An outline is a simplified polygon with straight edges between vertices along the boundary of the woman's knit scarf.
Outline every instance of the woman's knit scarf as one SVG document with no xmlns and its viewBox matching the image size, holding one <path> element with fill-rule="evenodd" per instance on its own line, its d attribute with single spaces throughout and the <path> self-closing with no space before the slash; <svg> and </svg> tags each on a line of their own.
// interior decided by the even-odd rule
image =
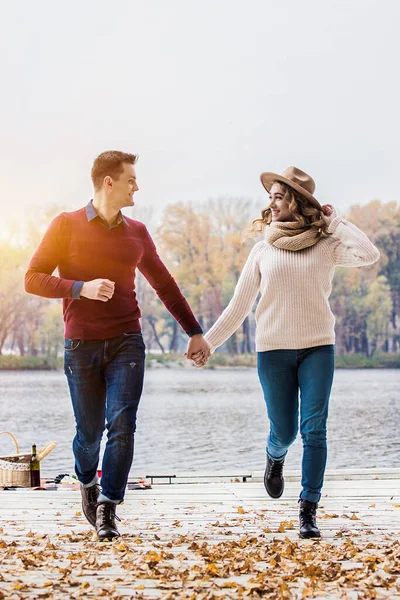
<svg viewBox="0 0 400 600">
<path fill-rule="evenodd" d="M 267 243 L 277 248 L 292 251 L 298 251 L 315 245 L 321 237 L 321 231 L 315 227 L 305 226 L 298 222 L 286 221 L 275 221 L 265 228 L 264 233 Z"/>
</svg>

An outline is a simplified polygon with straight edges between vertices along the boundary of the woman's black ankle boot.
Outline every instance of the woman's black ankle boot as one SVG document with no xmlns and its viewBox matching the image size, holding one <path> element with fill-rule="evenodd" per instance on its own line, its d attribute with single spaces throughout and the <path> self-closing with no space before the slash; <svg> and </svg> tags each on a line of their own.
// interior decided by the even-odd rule
<svg viewBox="0 0 400 600">
<path fill-rule="evenodd" d="M 299 498 L 300 512 L 299 510 L 300 533 L 300 538 L 320 538 L 321 535 L 316 523 L 316 511 L 319 504 L 311 502 Z"/>
</svg>

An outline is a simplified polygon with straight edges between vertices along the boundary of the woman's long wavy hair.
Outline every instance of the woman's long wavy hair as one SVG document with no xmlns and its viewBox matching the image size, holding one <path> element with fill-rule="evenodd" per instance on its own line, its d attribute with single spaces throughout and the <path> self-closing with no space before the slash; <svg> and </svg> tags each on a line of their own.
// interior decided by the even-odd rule
<svg viewBox="0 0 400 600">
<path fill-rule="evenodd" d="M 294 220 L 306 227 L 317 228 L 322 238 L 330 235 L 326 232 L 328 227 L 322 217 L 322 211 L 298 193 L 292 188 L 284 183 L 277 181 L 275 183 L 281 186 L 285 194 L 284 198 L 288 201 L 289 205 L 288 207 L 294 218 Z M 261 218 L 253 220 L 252 225 L 245 231 L 245 237 L 255 237 L 264 231 L 265 227 L 270 225 L 272 218 L 272 213 L 270 208 L 266 208 L 261 211 Z"/>
</svg>

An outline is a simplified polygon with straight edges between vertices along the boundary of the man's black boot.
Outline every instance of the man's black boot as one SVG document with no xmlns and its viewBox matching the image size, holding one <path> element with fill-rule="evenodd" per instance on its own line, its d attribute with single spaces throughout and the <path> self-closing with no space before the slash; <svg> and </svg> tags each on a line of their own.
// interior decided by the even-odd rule
<svg viewBox="0 0 400 600">
<path fill-rule="evenodd" d="M 301 499 L 299 500 L 300 508 L 299 516 L 300 528 L 300 534 L 299 534 L 301 538 L 320 538 L 321 536 L 320 531 L 317 526 L 316 521 L 316 511 L 319 504 L 311 502 Z"/>
<path fill-rule="evenodd" d="M 266 490 L 270 497 L 276 499 L 282 496 L 284 488 L 283 467 L 285 458 L 279 461 L 272 460 L 267 453 L 267 461 L 265 473 L 264 478 L 264 483 Z"/>
<path fill-rule="evenodd" d="M 94 527 L 96 527 L 96 512 L 98 499 L 100 492 L 100 487 L 97 483 L 89 487 L 85 487 L 81 484 L 82 508 L 84 514 L 89 523 Z"/>
<path fill-rule="evenodd" d="M 116 504 L 111 502 L 103 502 L 98 504 L 96 516 L 96 530 L 100 541 L 107 539 L 109 540 L 121 536 L 116 526 L 115 519 L 120 520 L 116 514 Z"/>
</svg>

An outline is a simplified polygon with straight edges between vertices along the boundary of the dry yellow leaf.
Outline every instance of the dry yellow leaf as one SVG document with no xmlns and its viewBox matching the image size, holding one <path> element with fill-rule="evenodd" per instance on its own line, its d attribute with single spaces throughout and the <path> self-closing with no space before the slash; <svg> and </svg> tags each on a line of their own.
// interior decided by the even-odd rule
<svg viewBox="0 0 400 600">
<path fill-rule="evenodd" d="M 207 566 L 206 571 L 207 574 L 213 576 L 217 576 L 218 574 L 218 569 L 215 563 L 212 563 Z"/>
<path fill-rule="evenodd" d="M 235 582 L 226 582 L 219 587 L 226 588 L 234 588 L 238 587 L 239 584 Z"/>
<path fill-rule="evenodd" d="M 120 552 L 122 552 L 128 549 L 128 547 L 124 542 L 120 542 L 120 543 L 114 545 L 114 549 L 115 549 Z"/>
<path fill-rule="evenodd" d="M 144 558 L 146 561 L 157 562 L 161 561 L 162 559 L 161 555 L 154 551 L 148 551 L 144 556 Z"/>
</svg>

